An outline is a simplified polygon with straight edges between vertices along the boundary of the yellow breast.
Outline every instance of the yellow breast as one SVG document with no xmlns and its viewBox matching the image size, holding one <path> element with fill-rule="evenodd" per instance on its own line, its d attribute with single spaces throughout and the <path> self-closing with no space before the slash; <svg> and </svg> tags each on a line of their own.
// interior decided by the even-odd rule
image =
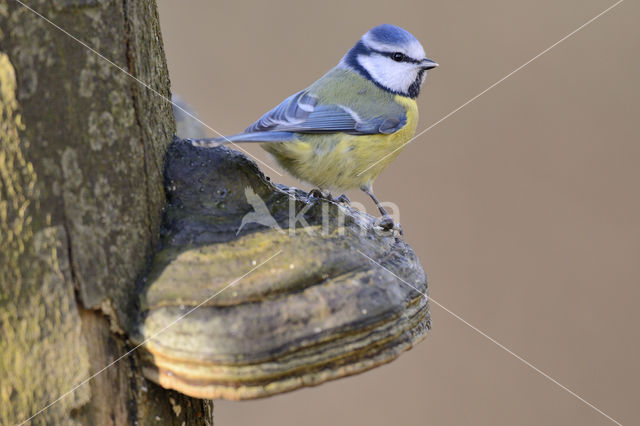
<svg viewBox="0 0 640 426">
<path fill-rule="evenodd" d="M 317 135 L 306 135 L 298 141 L 290 142 L 262 144 L 262 147 L 273 155 L 282 167 L 297 178 L 308 182 L 317 187 L 325 189 L 346 190 L 360 187 L 373 181 L 399 154 L 415 133 L 418 119 L 417 103 L 411 98 L 396 95 L 394 100 L 405 108 L 407 121 L 404 127 L 390 135 L 350 135 L 342 133 Z"/>
</svg>

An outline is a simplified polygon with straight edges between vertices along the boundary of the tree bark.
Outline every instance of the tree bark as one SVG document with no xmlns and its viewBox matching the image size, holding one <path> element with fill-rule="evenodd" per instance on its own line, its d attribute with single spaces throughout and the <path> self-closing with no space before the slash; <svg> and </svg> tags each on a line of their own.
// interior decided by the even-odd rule
<svg viewBox="0 0 640 426">
<path fill-rule="evenodd" d="M 0 376 L 0 424 L 16 424 L 28 419 L 34 424 L 76 423 L 81 424 L 210 424 L 213 420 L 212 404 L 160 388 L 140 376 L 136 351 L 102 372 L 104 368 L 132 348 L 122 331 L 134 315 L 136 283 L 145 272 L 157 244 L 164 200 L 162 165 L 164 152 L 175 130 L 170 102 L 169 82 L 155 1 L 75 0 L 29 1 L 27 5 L 101 54 L 103 58 L 15 0 L 0 0 Z"/>
</svg>

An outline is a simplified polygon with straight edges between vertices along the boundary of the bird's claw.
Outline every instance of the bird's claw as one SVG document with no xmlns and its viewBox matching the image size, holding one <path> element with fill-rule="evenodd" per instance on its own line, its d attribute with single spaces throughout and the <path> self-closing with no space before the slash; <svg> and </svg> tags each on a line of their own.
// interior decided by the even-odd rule
<svg viewBox="0 0 640 426">
<path fill-rule="evenodd" d="M 340 203 L 350 205 L 350 199 L 344 194 L 334 198 L 331 193 L 327 192 L 323 192 L 321 189 L 315 188 L 309 191 L 309 198 L 321 199 L 337 203 Z"/>
<path fill-rule="evenodd" d="M 402 226 L 398 223 L 394 222 L 390 215 L 384 215 L 376 221 L 376 226 L 380 227 L 383 231 L 397 231 L 401 235 L 403 235 L 403 231 Z"/>
<path fill-rule="evenodd" d="M 349 205 L 351 204 L 350 199 L 344 194 L 342 194 L 336 198 L 335 197 L 333 201 L 334 201 L 337 203 Z"/>
<path fill-rule="evenodd" d="M 309 198 L 326 199 L 326 195 L 319 189 L 315 188 L 308 192 Z"/>
</svg>

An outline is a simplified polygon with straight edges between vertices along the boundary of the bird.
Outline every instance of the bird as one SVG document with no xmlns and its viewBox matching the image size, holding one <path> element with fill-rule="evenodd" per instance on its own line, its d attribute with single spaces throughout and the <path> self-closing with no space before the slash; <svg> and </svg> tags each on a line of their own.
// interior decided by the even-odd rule
<svg viewBox="0 0 640 426">
<path fill-rule="evenodd" d="M 278 164 L 296 178 L 314 185 L 322 195 L 328 190 L 344 191 L 359 188 L 371 198 L 382 215 L 377 224 L 385 229 L 399 229 L 373 192 L 373 183 L 377 176 L 397 157 L 404 146 L 415 134 L 418 118 L 417 98 L 428 71 L 438 67 L 438 63 L 427 57 L 421 43 L 408 30 L 389 24 L 382 24 L 367 31 L 333 68 L 308 87 L 291 95 L 252 124 L 242 133 L 218 138 L 192 139 L 193 145 L 207 147 L 229 142 L 257 142 L 274 157 Z"/>
</svg>

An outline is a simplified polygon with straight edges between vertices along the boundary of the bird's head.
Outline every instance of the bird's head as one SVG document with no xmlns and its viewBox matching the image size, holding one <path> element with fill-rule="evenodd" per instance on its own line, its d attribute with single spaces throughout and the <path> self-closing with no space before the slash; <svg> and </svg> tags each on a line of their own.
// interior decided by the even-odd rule
<svg viewBox="0 0 640 426">
<path fill-rule="evenodd" d="M 409 32 L 399 27 L 387 24 L 383 24 L 368 31 L 342 59 L 340 66 L 351 69 L 365 77 L 384 89 L 413 98 L 417 97 L 426 74 L 427 70 L 437 67 L 437 63 L 427 58 L 420 42 Z"/>
</svg>

